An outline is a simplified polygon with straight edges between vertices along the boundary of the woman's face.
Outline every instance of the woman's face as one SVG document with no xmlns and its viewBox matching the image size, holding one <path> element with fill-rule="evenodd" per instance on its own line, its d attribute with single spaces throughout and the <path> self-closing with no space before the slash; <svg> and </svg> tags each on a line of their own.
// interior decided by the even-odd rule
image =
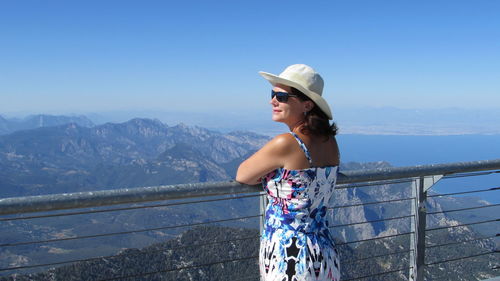
<svg viewBox="0 0 500 281">
<path fill-rule="evenodd" d="M 304 118 L 304 112 L 307 111 L 307 102 L 302 101 L 297 97 L 289 97 L 287 102 L 280 102 L 274 97 L 269 101 L 272 106 L 272 120 L 278 122 L 282 122 L 290 126 L 296 124 Z M 273 91 L 278 92 L 284 92 L 292 94 L 291 87 L 285 85 L 277 84 L 273 89 Z"/>
</svg>

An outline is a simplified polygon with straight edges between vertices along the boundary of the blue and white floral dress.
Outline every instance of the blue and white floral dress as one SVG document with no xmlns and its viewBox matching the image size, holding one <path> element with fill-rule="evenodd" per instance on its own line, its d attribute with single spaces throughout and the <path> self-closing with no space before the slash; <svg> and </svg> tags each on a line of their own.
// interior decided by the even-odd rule
<svg viewBox="0 0 500 281">
<path fill-rule="evenodd" d="M 327 205 L 333 193 L 337 177 L 338 166 L 327 166 L 296 170 L 289 170 L 280 168 L 270 173 L 263 178 L 262 183 L 269 199 L 269 203 L 266 209 L 266 216 L 265 225 L 261 239 L 259 261 L 261 280 L 272 281 L 340 280 L 340 268 L 338 254 L 328 228 L 327 211 Z M 290 133 L 297 139 L 311 166 L 312 161 L 306 146 L 296 134 Z"/>
</svg>

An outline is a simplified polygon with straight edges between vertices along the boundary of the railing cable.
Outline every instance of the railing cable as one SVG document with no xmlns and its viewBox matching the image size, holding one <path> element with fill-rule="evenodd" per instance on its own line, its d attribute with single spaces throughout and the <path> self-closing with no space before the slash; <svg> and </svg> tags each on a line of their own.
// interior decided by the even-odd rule
<svg viewBox="0 0 500 281">
<path fill-rule="evenodd" d="M 372 181 L 365 183 L 352 183 L 340 184 L 336 185 L 336 189 L 343 189 L 356 188 L 374 186 L 386 185 L 395 184 L 406 183 L 411 182 L 414 180 L 412 179 L 404 178 L 402 179 L 386 180 Z"/>
<path fill-rule="evenodd" d="M 470 242 L 485 240 L 492 239 L 499 236 L 499 234 L 498 234 L 491 236 L 487 237 L 483 237 L 474 239 L 470 239 L 462 241 L 457 242 L 453 242 L 441 244 L 433 245 L 426 245 L 426 249 L 428 248 L 432 248 L 446 246 L 460 244 Z"/>
<path fill-rule="evenodd" d="M 493 171 L 476 172 L 464 173 L 457 173 L 446 175 L 442 178 L 444 179 L 457 178 L 467 177 L 480 176 L 489 175 L 491 174 L 500 173 L 500 170 L 497 170 Z"/>
<path fill-rule="evenodd" d="M 394 220 L 409 218 L 414 217 L 413 215 L 408 215 L 406 216 L 396 217 L 383 219 L 367 221 L 363 222 L 359 222 L 346 224 L 337 225 L 330 227 L 332 228 L 336 228 L 349 226 L 361 224 L 372 223 L 387 221 Z"/>
<path fill-rule="evenodd" d="M 395 237 L 407 235 L 415 233 L 416 232 L 407 232 L 405 233 L 397 234 L 384 236 L 382 237 L 378 237 L 366 239 L 353 241 L 338 243 L 334 244 L 337 246 L 352 244 L 357 243 L 368 241 L 378 240 L 383 239 Z"/>
<path fill-rule="evenodd" d="M 137 253 L 127 253 L 127 257 L 154 253 L 172 250 L 176 250 L 188 248 L 193 247 L 201 247 L 205 246 L 221 244 L 254 239 L 260 238 L 260 235 L 256 235 L 248 237 L 234 239 L 214 241 L 209 242 L 205 243 L 198 243 L 190 245 L 181 246 L 173 248 L 164 248 Z M 51 266 L 71 263 L 92 261 L 96 260 L 113 258 L 115 257 L 119 257 L 119 255 L 107 255 L 109 256 L 104 256 L 82 259 L 69 260 L 67 261 L 50 263 L 42 264 L 21 266 L 15 267 L 5 268 L 1 268 L 0 272 L 5 271 L 24 269 L 40 267 Z"/>
<path fill-rule="evenodd" d="M 55 239 L 44 240 L 23 242 L 11 243 L 0 244 L 0 247 L 5 247 L 36 244 L 55 242 L 73 240 L 92 238 L 120 235 L 145 232 L 152 231 L 170 229 L 187 227 L 198 226 L 207 224 L 224 222 L 254 218 L 261 217 L 261 215 L 254 215 L 252 216 L 248 216 L 235 218 L 218 220 L 214 221 L 204 222 L 189 224 L 170 226 L 152 228 L 136 230 L 108 233 L 101 234 L 72 237 Z"/>
<path fill-rule="evenodd" d="M 460 209 L 444 210 L 440 211 L 428 212 L 427 215 L 431 215 L 435 214 L 446 213 L 462 211 L 467 210 L 472 210 L 477 209 L 488 208 L 493 207 L 500 206 L 500 204 L 490 204 L 492 205 L 487 205 L 481 206 L 464 208 Z"/>
<path fill-rule="evenodd" d="M 494 250 L 496 251 L 487 252 L 473 255 L 462 257 L 451 259 L 444 260 L 442 261 L 427 263 L 424 265 L 429 266 L 444 263 L 448 262 L 457 261 L 464 259 L 475 257 L 476 257 L 493 254 L 500 252 L 498 250 Z"/>
<path fill-rule="evenodd" d="M 369 205 L 386 203 L 404 201 L 416 199 L 413 197 L 411 198 L 393 199 L 394 200 L 379 201 L 363 203 L 361 203 L 349 205 L 336 206 L 328 208 L 329 209 L 335 209 L 352 207 Z"/>
<path fill-rule="evenodd" d="M 479 190 L 476 190 L 463 192 L 449 193 L 441 194 L 437 194 L 427 195 L 427 197 L 438 197 L 456 195 L 467 194 L 474 193 L 487 192 L 500 190 L 500 187 L 496 187 L 492 188 Z"/>
<path fill-rule="evenodd" d="M 353 263 L 361 261 L 373 259 L 382 257 L 394 255 L 399 254 L 414 252 L 414 250 L 413 249 L 409 249 L 411 250 L 399 251 L 393 252 L 385 254 L 378 255 L 367 257 L 352 260 L 344 261 L 343 260 L 342 264 L 346 264 Z"/>
</svg>

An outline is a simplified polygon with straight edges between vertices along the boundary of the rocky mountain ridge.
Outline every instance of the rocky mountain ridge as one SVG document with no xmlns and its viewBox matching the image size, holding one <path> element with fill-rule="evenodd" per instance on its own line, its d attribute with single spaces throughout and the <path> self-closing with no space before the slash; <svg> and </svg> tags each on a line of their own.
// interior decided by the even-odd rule
<svg viewBox="0 0 500 281">
<path fill-rule="evenodd" d="M 136 118 L 124 123 L 115 124 L 109 123 L 90 128 L 82 127 L 75 123 L 15 132 L 0 138 L 0 197 L 68 192 L 126 187 L 193 182 L 228 180 L 234 177 L 233 169 L 227 170 L 224 164 L 236 160 L 254 151 L 269 139 L 252 133 L 239 132 L 224 134 L 198 127 L 191 127 L 181 124 L 170 127 L 156 120 Z M 113 175 L 102 172 L 105 170 L 113 171 Z"/>
</svg>

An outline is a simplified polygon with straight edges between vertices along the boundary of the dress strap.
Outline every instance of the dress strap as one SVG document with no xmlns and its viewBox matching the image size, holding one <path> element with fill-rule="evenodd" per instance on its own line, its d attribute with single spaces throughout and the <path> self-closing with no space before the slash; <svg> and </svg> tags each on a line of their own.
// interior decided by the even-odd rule
<svg viewBox="0 0 500 281">
<path fill-rule="evenodd" d="M 310 165 L 312 165 L 312 160 L 309 152 L 306 146 L 302 140 L 300 139 L 298 135 L 293 132 L 290 132 L 290 134 L 292 134 L 297 141 L 300 147 L 303 151 Z"/>
</svg>

